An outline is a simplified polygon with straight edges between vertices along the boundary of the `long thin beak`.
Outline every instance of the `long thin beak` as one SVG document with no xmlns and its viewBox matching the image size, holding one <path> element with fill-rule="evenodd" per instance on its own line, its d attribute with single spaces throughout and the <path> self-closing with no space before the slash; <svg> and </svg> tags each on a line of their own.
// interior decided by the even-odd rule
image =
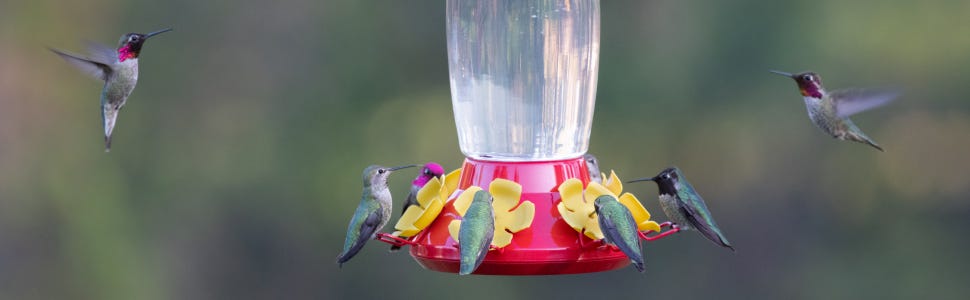
<svg viewBox="0 0 970 300">
<path fill-rule="evenodd" d="M 145 39 L 147 39 L 153 36 L 173 30 L 172 28 L 167 28 L 165 29 L 164 29 L 149 33 L 145 35 Z"/>
<path fill-rule="evenodd" d="M 389 171 L 393 171 L 408 168 L 420 166 L 417 164 L 413 164 L 411 165 L 398 166 L 394 167 L 388 168 Z"/>
<path fill-rule="evenodd" d="M 656 181 L 656 177 L 644 177 L 646 178 L 641 178 L 628 181 L 627 183 L 631 183 L 645 181 Z"/>
<path fill-rule="evenodd" d="M 794 75 L 790 73 L 773 70 L 769 70 L 769 72 L 780 75 L 785 76 L 793 79 Z"/>
</svg>

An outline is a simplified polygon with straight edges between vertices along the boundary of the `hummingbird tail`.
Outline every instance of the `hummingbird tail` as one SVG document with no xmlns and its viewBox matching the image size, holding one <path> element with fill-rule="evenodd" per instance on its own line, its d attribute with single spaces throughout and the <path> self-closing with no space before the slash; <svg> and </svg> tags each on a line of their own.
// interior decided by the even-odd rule
<svg viewBox="0 0 970 300">
<path fill-rule="evenodd" d="M 867 136 L 863 134 L 851 134 L 848 139 L 858 142 L 866 144 L 872 147 L 877 149 L 882 152 L 884 152 L 884 149 Z"/>
<path fill-rule="evenodd" d="M 865 143 L 877 149 L 882 152 L 885 152 L 883 148 L 877 144 L 873 142 L 870 140 L 866 140 L 866 142 Z"/>
<path fill-rule="evenodd" d="M 111 136 L 105 136 L 104 140 L 105 144 L 105 152 L 110 152 L 111 148 Z"/>
</svg>

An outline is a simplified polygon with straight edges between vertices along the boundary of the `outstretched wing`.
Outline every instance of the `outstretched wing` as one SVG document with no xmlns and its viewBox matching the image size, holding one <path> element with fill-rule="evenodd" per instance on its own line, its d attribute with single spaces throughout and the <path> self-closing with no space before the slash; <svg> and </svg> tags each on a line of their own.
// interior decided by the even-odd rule
<svg viewBox="0 0 970 300">
<path fill-rule="evenodd" d="M 107 80 L 111 73 L 111 69 L 107 64 L 73 55 L 62 52 L 54 49 L 49 49 L 53 52 L 57 54 L 80 70 L 101 80 Z"/>
<path fill-rule="evenodd" d="M 836 113 L 839 117 L 846 117 L 874 108 L 887 104 L 896 98 L 900 93 L 900 91 L 891 89 L 847 89 L 843 90 L 833 91 L 830 95 L 835 103 Z"/>
<path fill-rule="evenodd" d="M 108 65 L 110 65 L 118 62 L 118 52 L 117 50 L 102 44 L 95 42 L 89 41 L 85 41 L 85 43 L 89 52 L 89 59 L 93 61 L 99 62 Z"/>
</svg>

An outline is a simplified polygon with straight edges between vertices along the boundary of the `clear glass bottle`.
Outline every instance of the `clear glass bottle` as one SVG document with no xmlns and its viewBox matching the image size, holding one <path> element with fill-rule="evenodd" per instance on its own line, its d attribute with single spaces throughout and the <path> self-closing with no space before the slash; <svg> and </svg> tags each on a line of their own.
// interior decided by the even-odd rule
<svg viewBox="0 0 970 300">
<path fill-rule="evenodd" d="M 470 158 L 484 160 L 515 161 L 548 161 L 579 157 L 587 151 L 595 101 L 599 56 L 599 0 L 447 0 L 447 39 L 452 100 L 461 151 Z"/>
</svg>

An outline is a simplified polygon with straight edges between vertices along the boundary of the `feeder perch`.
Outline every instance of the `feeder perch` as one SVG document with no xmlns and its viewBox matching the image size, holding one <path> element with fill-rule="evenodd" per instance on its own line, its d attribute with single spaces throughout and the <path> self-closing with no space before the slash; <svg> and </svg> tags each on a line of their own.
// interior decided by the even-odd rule
<svg viewBox="0 0 970 300">
<path fill-rule="evenodd" d="M 466 190 L 489 189 L 495 199 L 492 205 L 508 214 L 507 226 L 498 229 L 492 248 L 474 274 L 513 275 L 543 275 L 597 272 L 618 269 L 630 264 L 630 260 L 620 251 L 603 243 L 595 215 L 588 218 L 572 216 L 578 209 L 588 214 L 593 204 L 562 197 L 588 197 L 592 193 L 612 193 L 636 216 L 643 240 L 654 240 L 677 231 L 659 232 L 668 225 L 649 221 L 650 215 L 631 194 L 622 194 L 618 178 L 613 174 L 603 185 L 592 183 L 583 156 L 587 151 L 595 101 L 599 48 L 599 0 L 447 0 L 447 44 L 453 107 L 460 147 L 466 158 L 460 172 L 449 175 L 455 184 L 443 177 L 427 193 L 428 197 L 447 198 L 438 212 L 433 199 L 409 208 L 408 217 L 394 234 L 381 234 L 377 239 L 392 244 L 409 246 L 410 253 L 420 265 L 430 270 L 458 273 L 460 257 L 458 243 L 449 231 L 461 218 L 461 197 Z M 510 201 L 498 201 L 495 183 L 500 183 L 504 197 L 513 197 Z M 419 224 L 420 216 L 434 221 Z"/>
</svg>

